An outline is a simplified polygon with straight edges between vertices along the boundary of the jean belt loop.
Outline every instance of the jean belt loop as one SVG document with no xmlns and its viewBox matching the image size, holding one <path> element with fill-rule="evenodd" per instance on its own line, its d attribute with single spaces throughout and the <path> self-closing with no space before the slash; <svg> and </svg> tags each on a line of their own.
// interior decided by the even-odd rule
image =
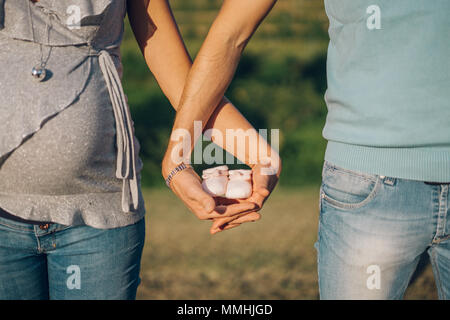
<svg viewBox="0 0 450 320">
<path fill-rule="evenodd" d="M 392 186 L 395 185 L 396 179 L 395 177 L 391 177 L 380 175 L 380 178 L 384 184 Z"/>
</svg>

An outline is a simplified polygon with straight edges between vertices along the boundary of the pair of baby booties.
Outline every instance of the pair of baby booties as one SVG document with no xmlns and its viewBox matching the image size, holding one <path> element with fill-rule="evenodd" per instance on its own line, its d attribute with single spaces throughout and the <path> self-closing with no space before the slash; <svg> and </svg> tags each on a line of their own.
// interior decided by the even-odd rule
<svg viewBox="0 0 450 320">
<path fill-rule="evenodd" d="M 204 191 L 213 196 L 224 197 L 230 199 L 245 199 L 250 197 L 252 193 L 252 170 L 238 169 L 240 170 L 229 170 L 227 165 L 221 166 L 204 170 L 202 174 L 202 186 Z"/>
</svg>

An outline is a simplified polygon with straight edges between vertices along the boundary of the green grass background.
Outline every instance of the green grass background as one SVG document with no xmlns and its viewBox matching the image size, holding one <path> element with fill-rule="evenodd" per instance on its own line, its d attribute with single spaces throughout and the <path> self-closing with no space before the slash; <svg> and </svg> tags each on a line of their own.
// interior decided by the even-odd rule
<svg viewBox="0 0 450 320">
<path fill-rule="evenodd" d="M 141 284 L 138 291 L 138 299 L 318 299 L 318 294 L 315 247 L 318 213 L 318 186 L 292 188 L 280 187 L 273 193 L 263 209 L 261 220 L 213 236 L 209 235 L 209 223 L 197 220 L 174 195 L 164 189 L 145 189 L 144 193 L 148 214 L 146 218 L 147 234 L 142 261 Z M 405 295 L 405 299 L 437 299 L 433 275 L 429 265 L 425 259 L 421 265 Z"/>
<path fill-rule="evenodd" d="M 327 30 L 328 26 L 322 0 L 280 0 L 248 45 L 227 95 L 256 128 L 280 129 L 280 152 L 283 159 L 283 171 L 279 186 L 265 206 L 262 220 L 213 236 L 209 236 L 209 224 L 196 219 L 169 190 L 164 188 L 160 172 L 160 163 L 167 143 L 174 117 L 174 112 L 149 71 L 133 37 L 128 22 L 122 50 L 124 69 L 123 80 L 135 124 L 136 134 L 141 144 L 141 157 L 144 163 L 142 175 L 147 212 L 147 238 L 142 263 L 142 282 L 137 293 L 140 299 L 318 299 L 315 250 L 313 246 L 316 239 L 320 177 L 326 143 L 322 136 L 322 129 L 325 122 L 326 108 L 323 97 L 326 87 L 326 54 L 328 42 Z M 170 0 L 174 13 L 190 53 L 195 56 L 222 2 L 218 0 Z M 406 295 L 407 299 L 435 299 L 437 295 L 429 262 L 425 258 Z"/>
</svg>

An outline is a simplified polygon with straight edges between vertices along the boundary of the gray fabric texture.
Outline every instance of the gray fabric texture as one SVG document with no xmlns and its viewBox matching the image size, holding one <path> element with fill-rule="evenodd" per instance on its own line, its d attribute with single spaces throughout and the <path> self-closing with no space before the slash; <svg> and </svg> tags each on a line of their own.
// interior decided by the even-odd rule
<svg viewBox="0 0 450 320">
<path fill-rule="evenodd" d="M 12 214 L 23 219 L 38 221 L 48 221 L 68 225 L 89 225 L 93 227 L 108 229 L 135 223 L 143 217 L 146 211 L 140 186 L 140 174 L 143 164 L 139 156 L 140 146 L 134 134 L 134 126 L 121 82 L 122 70 L 119 50 L 123 35 L 123 22 L 126 11 L 126 0 L 43 0 L 28 7 L 28 0 L 0 0 L 0 9 L 4 5 L 4 26 L 0 33 L 0 124 L 0 207 Z M 46 69 L 50 73 L 42 83 L 31 77 L 31 69 L 40 62 L 40 43 L 45 56 L 49 55 Z M 80 28 L 70 29 L 67 24 L 70 19 L 67 8 L 74 5 L 79 6 L 81 15 Z M 47 26 L 52 26 L 47 34 Z"/>
</svg>

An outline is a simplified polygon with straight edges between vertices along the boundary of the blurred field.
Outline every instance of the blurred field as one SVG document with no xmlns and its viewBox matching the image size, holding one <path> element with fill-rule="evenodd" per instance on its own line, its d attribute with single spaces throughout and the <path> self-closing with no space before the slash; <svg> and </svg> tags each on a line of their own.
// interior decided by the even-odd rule
<svg viewBox="0 0 450 320">
<path fill-rule="evenodd" d="M 175 196 L 165 189 L 144 189 L 147 211 L 147 238 L 142 261 L 141 283 L 138 293 L 138 299 L 318 299 L 316 264 L 316 252 L 313 245 L 316 240 L 318 204 L 318 186 L 298 189 L 277 189 L 266 204 L 261 220 L 213 236 L 209 235 L 209 222 L 199 221 L 182 204 Z M 437 299 L 431 268 L 428 264 L 407 291 L 405 299 Z"/>
</svg>

